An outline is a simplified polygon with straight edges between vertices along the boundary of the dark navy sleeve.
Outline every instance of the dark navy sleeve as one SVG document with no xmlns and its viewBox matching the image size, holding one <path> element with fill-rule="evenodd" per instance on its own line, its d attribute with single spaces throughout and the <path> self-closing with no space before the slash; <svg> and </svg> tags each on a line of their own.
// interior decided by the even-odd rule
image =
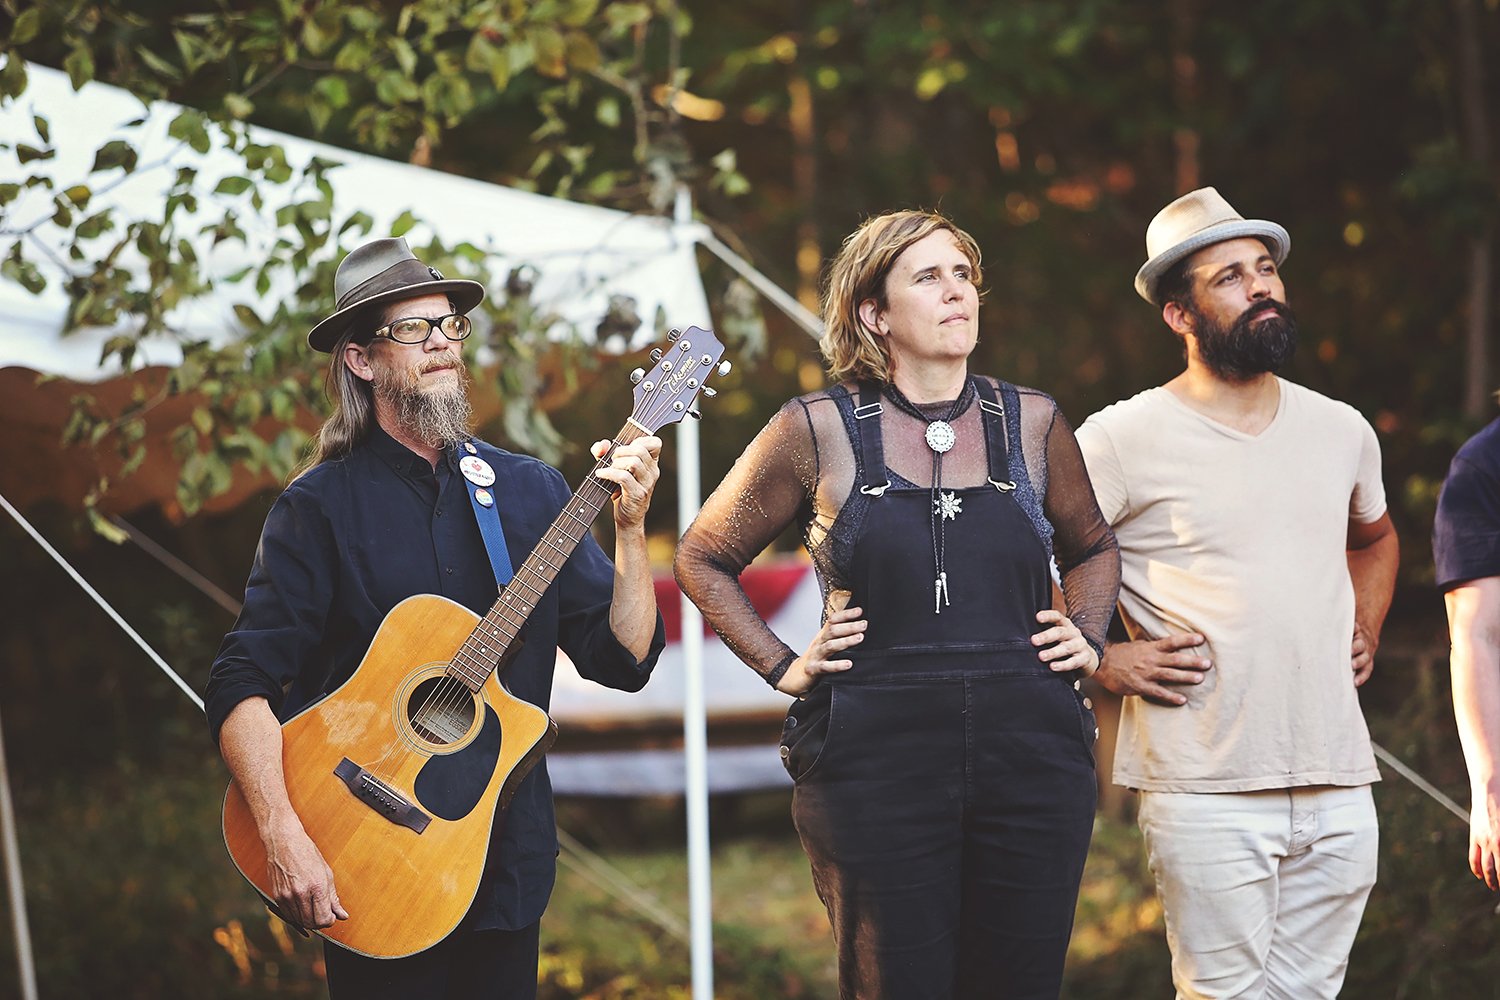
<svg viewBox="0 0 1500 1000">
<path fill-rule="evenodd" d="M 224 720 L 238 703 L 253 696 L 264 696 L 279 716 L 284 691 L 318 647 L 324 633 L 335 584 L 337 551 L 325 512 L 313 496 L 294 485 L 277 499 L 266 519 L 247 584 L 244 603 L 236 623 L 224 639 L 210 672 L 204 704 L 211 733 L 216 743 Z"/>
<path fill-rule="evenodd" d="M 1454 458 L 1439 497 L 1433 532 L 1433 549 L 1438 587 L 1445 591 L 1470 580 L 1500 575 L 1500 422 L 1495 422 L 1469 441 Z"/>
<path fill-rule="evenodd" d="M 614 636 L 609 622 L 615 567 L 591 533 L 586 533 L 558 574 L 559 613 L 558 644 L 573 662 L 581 676 L 605 686 L 628 691 L 637 691 L 644 687 L 665 644 L 665 627 L 659 611 L 656 616 L 655 630 L 646 659 L 638 664 L 632 654 Z M 572 494 L 561 474 L 548 468 L 548 487 L 556 494 L 559 509 Z"/>
</svg>

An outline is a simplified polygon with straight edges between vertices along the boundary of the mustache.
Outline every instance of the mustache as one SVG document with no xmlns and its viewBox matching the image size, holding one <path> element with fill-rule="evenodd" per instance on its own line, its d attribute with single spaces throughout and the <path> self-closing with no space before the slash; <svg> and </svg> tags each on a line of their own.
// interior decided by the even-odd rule
<svg viewBox="0 0 1500 1000">
<path fill-rule="evenodd" d="M 1266 299 L 1247 308 L 1241 315 L 1240 320 L 1248 322 L 1268 313 L 1272 313 L 1283 318 L 1288 318 L 1289 311 L 1283 303 L 1273 299 Z"/>
<path fill-rule="evenodd" d="M 442 354 L 436 355 L 423 363 L 418 370 L 421 375 L 437 369 L 451 367 L 461 367 L 463 362 L 455 355 L 446 351 Z"/>
</svg>

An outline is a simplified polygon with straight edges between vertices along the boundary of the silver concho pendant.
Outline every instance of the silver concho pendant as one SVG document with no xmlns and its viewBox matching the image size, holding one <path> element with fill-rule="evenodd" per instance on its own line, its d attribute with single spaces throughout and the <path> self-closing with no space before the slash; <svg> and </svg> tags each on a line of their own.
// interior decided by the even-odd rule
<svg viewBox="0 0 1500 1000">
<path fill-rule="evenodd" d="M 925 433 L 925 441 L 933 451 L 940 454 L 948 452 L 953 446 L 956 440 L 953 428 L 946 420 L 937 420 L 928 424 Z"/>
</svg>

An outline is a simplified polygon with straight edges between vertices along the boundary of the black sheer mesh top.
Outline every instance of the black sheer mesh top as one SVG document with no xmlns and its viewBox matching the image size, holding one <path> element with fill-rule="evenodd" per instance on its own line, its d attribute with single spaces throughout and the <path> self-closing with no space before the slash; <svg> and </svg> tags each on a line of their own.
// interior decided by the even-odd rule
<svg viewBox="0 0 1500 1000">
<path fill-rule="evenodd" d="M 858 489 L 890 479 L 891 489 L 932 487 L 934 462 L 924 434 L 928 423 L 894 405 L 888 388 L 880 417 L 887 470 L 866 477 L 852 440 L 859 440 L 854 412 L 859 388 L 846 384 L 791 400 L 772 417 L 710 497 L 680 542 L 675 568 L 681 586 L 732 651 L 774 685 L 798 654 L 774 634 L 750 603 L 737 578 L 743 569 L 791 524 L 799 525 L 825 594 L 848 589 L 853 547 L 872 498 Z M 1068 614 L 1097 651 L 1102 647 L 1118 593 L 1121 567 L 1115 537 L 1099 511 L 1074 433 L 1050 395 L 990 379 L 1005 406 L 1010 476 L 1016 484 L 1014 495 L 1059 570 Z M 951 421 L 957 441 L 941 462 L 942 487 L 952 489 L 984 485 L 989 477 L 982 413 L 971 391 Z M 955 400 L 920 406 L 927 419 L 947 418 Z"/>
</svg>

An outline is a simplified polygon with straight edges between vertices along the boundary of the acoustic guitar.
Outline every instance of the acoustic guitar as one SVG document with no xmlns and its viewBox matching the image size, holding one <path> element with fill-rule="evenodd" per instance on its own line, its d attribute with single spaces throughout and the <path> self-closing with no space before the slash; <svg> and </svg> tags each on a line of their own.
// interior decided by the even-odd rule
<svg viewBox="0 0 1500 1000">
<path fill-rule="evenodd" d="M 285 781 L 292 805 L 331 869 L 348 918 L 316 933 L 352 951 L 378 958 L 402 957 L 427 949 L 450 933 L 471 907 L 486 860 L 493 824 L 523 778 L 555 740 L 557 727 L 543 710 L 511 695 L 499 677 L 519 647 L 520 630 L 568 557 L 614 493 L 591 472 L 483 617 L 441 596 L 417 595 L 400 602 L 384 618 L 355 674 L 333 692 L 283 723 Z M 615 448 L 696 413 L 692 407 L 709 375 L 729 371 L 714 333 L 694 327 L 653 353 L 651 372 L 633 371 L 635 409 L 594 469 L 604 468 Z M 241 790 L 231 781 L 222 810 L 224 843 L 240 872 L 269 903 L 273 899 L 265 849 Z"/>
</svg>

